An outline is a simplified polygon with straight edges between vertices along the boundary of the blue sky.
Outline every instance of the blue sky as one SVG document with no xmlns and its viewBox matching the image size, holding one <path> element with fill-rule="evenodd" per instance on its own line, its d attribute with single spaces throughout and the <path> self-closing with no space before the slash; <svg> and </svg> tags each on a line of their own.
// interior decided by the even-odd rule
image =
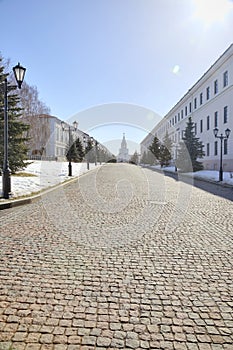
<svg viewBox="0 0 233 350">
<path fill-rule="evenodd" d="M 0 51 L 5 58 L 10 58 L 12 66 L 19 62 L 27 68 L 25 80 L 31 85 L 37 86 L 40 98 L 51 108 L 51 114 L 68 121 L 78 120 L 80 129 L 91 133 L 103 142 L 111 142 L 117 140 L 116 150 L 125 131 L 126 138 L 137 144 L 145 135 L 173 106 L 227 48 L 233 42 L 233 2 L 229 0 L 42 0 L 0 0 L 1 25 L 2 31 Z M 134 145 L 130 151 L 132 152 L 138 146 Z"/>
</svg>

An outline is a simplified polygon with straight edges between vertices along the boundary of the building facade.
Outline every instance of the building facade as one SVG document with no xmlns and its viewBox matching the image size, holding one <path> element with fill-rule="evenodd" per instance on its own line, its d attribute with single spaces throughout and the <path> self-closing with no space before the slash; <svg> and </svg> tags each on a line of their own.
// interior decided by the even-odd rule
<svg viewBox="0 0 233 350">
<path fill-rule="evenodd" d="M 62 127 L 62 121 L 54 116 L 48 115 L 42 114 L 44 115 L 39 115 L 28 117 L 24 120 L 25 123 L 31 125 L 27 135 L 29 138 L 28 147 L 29 149 L 28 154 L 29 158 L 40 159 L 49 159 L 64 160 L 67 150 L 69 143 L 69 126 L 71 131 L 71 136 L 73 140 L 80 138 L 81 141 L 83 141 L 84 132 L 78 129 L 74 130 L 72 125 L 67 124 L 69 123 L 64 123 L 64 127 Z"/>
<path fill-rule="evenodd" d="M 175 161 L 177 154 L 176 154 L 179 143 L 182 139 L 182 133 L 185 129 L 189 116 L 195 124 L 195 135 L 203 142 L 205 155 L 201 160 L 205 169 L 212 170 L 218 170 L 220 159 L 220 140 L 214 137 L 213 129 L 217 127 L 219 129 L 219 133 L 224 135 L 227 128 L 231 130 L 230 138 L 223 141 L 223 171 L 233 171 L 233 43 L 223 54 L 196 83 L 177 103 L 141 142 L 141 155 L 147 149 L 152 142 L 155 135 L 162 142 L 167 131 L 173 142 L 173 160 Z"/>
</svg>

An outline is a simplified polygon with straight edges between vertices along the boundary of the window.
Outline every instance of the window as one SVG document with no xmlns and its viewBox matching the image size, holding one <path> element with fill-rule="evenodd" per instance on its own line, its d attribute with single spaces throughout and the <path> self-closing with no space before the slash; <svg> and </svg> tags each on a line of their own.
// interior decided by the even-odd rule
<svg viewBox="0 0 233 350">
<path fill-rule="evenodd" d="M 206 156 L 209 156 L 210 152 L 210 145 L 208 142 L 206 145 Z"/>
<path fill-rule="evenodd" d="M 194 126 L 194 132 L 196 136 L 197 133 L 197 123 L 195 123 Z"/>
<path fill-rule="evenodd" d="M 218 125 L 218 112 L 216 111 L 214 115 L 214 127 L 216 128 Z"/>
<path fill-rule="evenodd" d="M 210 128 L 210 116 L 207 116 L 207 130 L 211 129 Z"/>
<path fill-rule="evenodd" d="M 187 106 L 185 106 L 185 116 L 187 116 Z"/>
<path fill-rule="evenodd" d="M 175 115 L 175 125 L 177 122 L 177 115 Z"/>
<path fill-rule="evenodd" d="M 203 120 L 200 120 L 200 133 L 204 132 L 203 131 Z"/>
<path fill-rule="evenodd" d="M 225 71 L 223 74 L 223 87 L 226 87 L 228 84 L 228 71 Z"/>
<path fill-rule="evenodd" d="M 189 113 L 193 112 L 192 111 L 192 105 L 190 101 L 189 106 Z"/>
<path fill-rule="evenodd" d="M 172 119 L 172 124 L 174 127 L 174 116 Z"/>
<path fill-rule="evenodd" d="M 210 87 L 207 87 L 206 90 L 206 100 L 209 100 L 210 96 Z"/>
<path fill-rule="evenodd" d="M 224 109 L 224 115 L 223 122 L 226 123 L 227 123 L 228 119 L 228 106 L 225 106 Z"/>
<path fill-rule="evenodd" d="M 229 140 L 225 139 L 224 140 L 224 148 L 223 146 L 224 151 L 224 155 L 226 155 L 228 152 L 228 145 L 227 141 Z"/>
<path fill-rule="evenodd" d="M 215 156 L 218 155 L 218 141 L 215 141 L 214 144 L 214 154 Z"/>
<path fill-rule="evenodd" d="M 194 98 L 194 109 L 198 108 L 197 107 L 197 98 Z"/>
<path fill-rule="evenodd" d="M 200 105 L 202 105 L 203 101 L 203 93 L 200 93 Z"/>
<path fill-rule="evenodd" d="M 178 114 L 178 123 L 180 120 L 180 111 Z"/>
<path fill-rule="evenodd" d="M 183 108 L 181 111 L 181 117 L 183 120 L 184 113 L 183 112 Z"/>
<path fill-rule="evenodd" d="M 218 80 L 215 80 L 214 83 L 214 94 L 217 94 L 218 92 Z"/>
</svg>

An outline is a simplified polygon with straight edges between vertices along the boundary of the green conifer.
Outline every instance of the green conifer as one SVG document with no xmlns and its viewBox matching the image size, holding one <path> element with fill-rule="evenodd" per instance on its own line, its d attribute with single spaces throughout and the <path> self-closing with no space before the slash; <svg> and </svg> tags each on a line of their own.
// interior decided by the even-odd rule
<svg viewBox="0 0 233 350">
<path fill-rule="evenodd" d="M 203 169 L 203 165 L 202 164 L 198 159 L 200 159 L 204 157 L 203 144 L 195 135 L 195 126 L 191 118 L 192 117 L 189 117 L 186 128 L 183 135 L 182 140 L 180 143 L 180 148 L 178 149 L 178 153 L 177 166 L 181 171 L 188 172 L 193 172 L 198 171 Z"/>
<path fill-rule="evenodd" d="M 29 139 L 26 137 L 26 133 L 29 128 L 29 126 L 23 123 L 20 119 L 21 113 L 21 109 L 19 106 L 20 99 L 17 93 L 17 86 L 7 83 L 8 97 L 8 126 L 9 130 L 8 135 L 8 151 L 9 167 L 12 173 L 13 173 L 26 167 L 28 165 L 25 161 L 27 158 L 27 150 L 26 141 Z M 3 165 L 4 151 L 4 80 L 9 75 L 4 72 L 5 68 L 2 61 L 2 59 L 0 56 L 0 169 Z"/>
<path fill-rule="evenodd" d="M 169 137 L 168 133 L 167 131 L 163 140 L 163 143 L 160 148 L 159 158 L 161 166 L 168 166 L 172 157 L 171 153 L 172 149 L 172 141 Z"/>
</svg>

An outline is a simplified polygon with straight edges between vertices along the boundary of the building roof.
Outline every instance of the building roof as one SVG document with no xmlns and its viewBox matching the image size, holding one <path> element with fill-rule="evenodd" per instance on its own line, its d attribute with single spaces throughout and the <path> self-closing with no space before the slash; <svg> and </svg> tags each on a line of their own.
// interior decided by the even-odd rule
<svg viewBox="0 0 233 350">
<path fill-rule="evenodd" d="M 198 89 L 201 84 L 202 84 L 204 80 L 207 80 L 214 70 L 218 69 L 232 54 L 233 56 L 233 44 L 231 44 L 224 52 L 211 66 L 198 80 L 183 96 L 169 111 L 164 117 L 162 120 L 166 118 L 167 116 L 171 114 L 171 113 L 180 103 L 183 100 L 194 90 Z"/>
</svg>

